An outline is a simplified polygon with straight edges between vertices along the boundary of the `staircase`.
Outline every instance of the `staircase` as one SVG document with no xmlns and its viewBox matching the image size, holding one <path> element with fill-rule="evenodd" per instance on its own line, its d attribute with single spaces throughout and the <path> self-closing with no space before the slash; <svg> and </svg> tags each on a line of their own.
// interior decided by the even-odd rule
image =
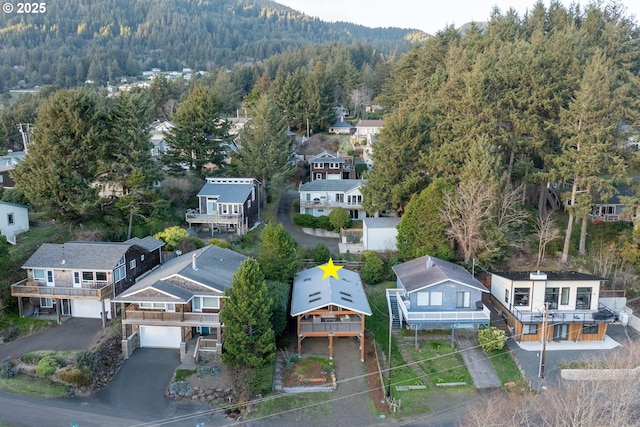
<svg viewBox="0 0 640 427">
<path fill-rule="evenodd" d="M 389 300 L 389 304 L 392 317 L 393 315 L 392 326 L 392 331 L 399 331 L 401 328 L 401 319 L 398 306 L 397 296 L 394 294 L 389 294 L 388 296 Z"/>
</svg>

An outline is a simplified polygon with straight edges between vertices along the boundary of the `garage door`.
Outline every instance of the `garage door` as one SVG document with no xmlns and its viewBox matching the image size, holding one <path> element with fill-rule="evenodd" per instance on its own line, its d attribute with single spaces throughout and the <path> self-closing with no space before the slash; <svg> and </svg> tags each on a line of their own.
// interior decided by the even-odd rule
<svg viewBox="0 0 640 427">
<path fill-rule="evenodd" d="M 73 317 L 88 318 L 95 318 L 99 319 L 101 317 L 102 305 L 100 301 L 82 300 L 71 300 L 71 314 Z M 110 306 L 105 304 L 105 308 Z"/>
<path fill-rule="evenodd" d="M 145 326 L 141 326 L 140 331 L 141 347 L 170 348 L 180 348 L 181 340 L 181 327 L 175 327 Z"/>
</svg>

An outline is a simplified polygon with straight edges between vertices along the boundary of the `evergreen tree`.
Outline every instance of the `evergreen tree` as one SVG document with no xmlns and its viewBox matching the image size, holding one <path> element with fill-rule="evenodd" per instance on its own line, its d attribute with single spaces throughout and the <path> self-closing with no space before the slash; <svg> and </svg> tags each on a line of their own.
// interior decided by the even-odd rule
<svg viewBox="0 0 640 427">
<path fill-rule="evenodd" d="M 221 312 L 221 320 L 225 325 L 225 352 L 221 355 L 224 362 L 231 365 L 247 368 L 259 368 L 272 364 L 275 358 L 275 334 L 270 320 L 272 303 L 264 277 L 256 260 L 250 258 L 243 261 L 232 279 L 232 286 L 225 290 L 224 308 Z"/>
<path fill-rule="evenodd" d="M 283 281 L 288 283 L 293 277 L 297 271 L 298 267 L 298 263 L 296 256 L 295 242 L 293 238 L 284 228 L 282 224 L 274 225 L 270 223 L 264 227 L 261 236 L 262 240 L 258 257 L 258 261 L 263 272 L 267 280 Z"/>
<path fill-rule="evenodd" d="M 104 126 L 103 112 L 99 111 L 97 94 L 76 88 L 75 90 L 61 90 L 51 95 L 41 106 L 36 123 L 34 137 L 24 161 L 17 166 L 13 174 L 17 186 L 34 205 L 47 211 L 56 217 L 75 218 L 91 213 L 97 202 L 97 189 L 92 186 L 98 169 L 98 155 L 106 137 Z"/>
<path fill-rule="evenodd" d="M 290 161 L 290 152 L 291 140 L 287 134 L 287 129 L 282 116 L 277 110 L 275 106 L 266 95 L 261 95 L 251 112 L 251 119 L 248 124 L 247 129 L 240 134 L 240 144 L 236 157 L 238 170 L 245 176 L 254 177 L 260 180 L 264 189 L 268 191 L 274 186 L 281 186 L 293 175 L 294 167 Z"/>
<path fill-rule="evenodd" d="M 214 170 L 218 172 L 224 168 L 225 152 L 225 145 L 229 140 L 229 123 L 222 118 L 222 106 L 214 94 L 209 88 L 199 85 L 195 85 L 181 104 L 173 119 L 175 126 L 167 136 L 167 144 L 169 149 L 162 159 L 173 173 L 183 172 L 185 168 L 203 177 Z"/>
</svg>

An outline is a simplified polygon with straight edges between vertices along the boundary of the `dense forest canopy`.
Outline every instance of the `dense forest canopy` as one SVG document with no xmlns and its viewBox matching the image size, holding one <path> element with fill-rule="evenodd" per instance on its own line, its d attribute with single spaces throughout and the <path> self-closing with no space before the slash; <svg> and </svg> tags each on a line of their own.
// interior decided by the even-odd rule
<svg viewBox="0 0 640 427">
<path fill-rule="evenodd" d="M 0 14 L 0 93 L 14 88 L 39 86 L 51 84 L 69 88 L 89 80 L 102 83 L 124 76 L 135 76 L 145 69 L 181 70 L 186 67 L 196 70 L 208 70 L 256 63 L 278 54 L 307 46 L 327 43 L 368 44 L 384 55 L 400 54 L 410 48 L 413 40 L 424 39 L 425 33 L 401 29 L 372 29 L 348 23 L 328 23 L 307 16 L 271 1 L 260 0 L 103 0 L 90 1 L 58 0 L 48 4 L 46 12 L 41 14 Z"/>
</svg>

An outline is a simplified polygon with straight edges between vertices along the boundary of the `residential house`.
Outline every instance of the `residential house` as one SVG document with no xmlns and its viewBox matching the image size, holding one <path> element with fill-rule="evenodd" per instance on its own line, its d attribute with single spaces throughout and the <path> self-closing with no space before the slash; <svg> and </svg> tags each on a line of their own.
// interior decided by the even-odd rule
<svg viewBox="0 0 640 427">
<path fill-rule="evenodd" d="M 150 139 L 152 143 L 151 153 L 151 157 L 154 158 L 158 157 L 167 152 L 168 148 L 166 141 L 166 134 L 171 132 L 175 126 L 172 122 L 168 121 L 158 121 L 153 123 L 150 132 Z"/>
<path fill-rule="evenodd" d="M 324 150 L 323 152 L 309 159 L 310 173 L 310 181 L 323 180 L 329 180 L 352 179 L 356 178 L 356 172 L 353 163 L 353 159 L 347 159 Z"/>
<path fill-rule="evenodd" d="M 470 328 L 490 325 L 490 310 L 483 304 L 482 297 L 489 292 L 479 281 L 462 266 L 427 255 L 392 267 L 397 277 L 397 287 L 386 291 L 389 312 L 393 320 L 393 328 L 397 329 L 405 325 L 416 332 L 421 329 L 451 329 L 453 335 L 455 328 Z"/>
<path fill-rule="evenodd" d="M 359 274 L 356 272 L 344 269 L 339 269 L 336 274 L 325 277 L 325 269 L 314 267 L 295 274 L 293 285 L 291 307 L 291 316 L 296 318 L 297 332 L 297 349 L 299 356 L 302 351 L 302 342 L 305 338 L 316 337 L 327 337 L 329 342 L 329 357 L 333 359 L 333 340 L 337 337 L 356 337 L 359 341 L 359 345 L 361 360 L 364 361 L 364 343 L 365 317 L 372 314 Z M 332 267 L 334 262 L 330 261 Z"/>
<path fill-rule="evenodd" d="M 359 120 L 356 125 L 356 130 L 354 138 L 359 141 L 367 140 L 371 136 L 379 134 L 382 129 L 384 125 L 384 120 Z"/>
<path fill-rule="evenodd" d="M 195 350 L 221 352 L 223 340 L 222 327 L 220 313 L 224 306 L 224 290 L 230 287 L 234 276 L 240 264 L 247 257 L 233 251 L 215 246 L 208 246 L 192 253 L 173 258 L 143 278 L 136 284 L 114 300 L 122 305 L 123 353 L 126 359 L 139 347 L 155 347 L 180 349 L 181 360 L 194 356 Z M 194 348 L 187 348 L 190 341 Z"/>
<path fill-rule="evenodd" d="M 22 151 L 15 152 L 10 152 L 5 155 L 0 156 L 0 186 L 3 188 L 14 188 L 15 184 L 11 176 L 11 172 L 15 169 L 15 167 L 20 161 L 24 160 L 25 153 Z"/>
<path fill-rule="evenodd" d="M 349 135 L 355 131 L 355 128 L 349 123 L 344 121 L 343 117 L 340 117 L 340 120 L 336 122 L 328 128 L 329 133 L 338 134 L 345 134 Z"/>
<path fill-rule="evenodd" d="M 206 178 L 206 182 L 197 195 L 198 199 L 198 209 L 192 209 L 186 212 L 186 220 L 191 228 L 195 224 L 211 230 L 212 234 L 216 231 L 221 232 L 231 232 L 243 235 L 258 222 L 259 208 L 259 182 L 253 178 Z"/>
<path fill-rule="evenodd" d="M 16 242 L 16 236 L 21 233 L 29 230 L 29 217 L 28 215 L 29 207 L 21 205 L 0 201 L 0 233 L 5 236 L 8 242 L 15 244 Z"/>
<path fill-rule="evenodd" d="M 132 286 L 137 278 L 160 265 L 163 242 L 149 236 L 143 239 L 133 238 L 123 242 L 69 242 L 62 244 L 42 244 L 36 251 L 21 267 L 27 271 L 27 278 L 11 286 L 11 295 L 17 297 L 20 316 L 26 315 L 23 298 L 28 298 L 30 307 L 34 307 L 34 314 L 44 311 L 55 313 L 59 323 L 62 316 L 102 319 L 103 324 L 113 316 L 111 304 L 113 298 Z"/>
<path fill-rule="evenodd" d="M 366 215 L 362 205 L 362 196 L 361 189 L 366 180 L 317 180 L 303 184 L 299 187 L 300 203 L 300 214 L 310 214 L 316 217 L 325 215 L 329 215 L 332 210 L 338 207 L 344 208 L 349 212 L 352 219 L 363 219 Z"/>
<path fill-rule="evenodd" d="M 363 237 L 362 241 L 365 250 L 378 251 L 397 251 L 397 236 L 398 232 L 397 227 L 402 218 L 392 217 L 366 217 L 363 221 Z"/>
<path fill-rule="evenodd" d="M 608 323 L 615 320 L 615 313 L 599 303 L 599 295 L 605 279 L 588 274 L 572 271 L 538 272 L 491 272 L 491 299 L 495 308 L 501 312 L 517 341 L 543 341 L 543 322 L 547 321 L 548 326 L 544 335 L 546 340 L 559 340 L 584 341 L 603 340 L 607 330 Z"/>
<path fill-rule="evenodd" d="M 635 193 L 630 186 L 624 185 L 626 186 L 617 186 L 614 194 L 600 201 L 593 204 L 592 211 L 589 215 L 589 219 L 595 222 L 611 222 L 622 221 L 631 222 L 635 219 L 636 211 L 633 207 L 623 202 L 624 197 L 634 197 Z"/>
</svg>

